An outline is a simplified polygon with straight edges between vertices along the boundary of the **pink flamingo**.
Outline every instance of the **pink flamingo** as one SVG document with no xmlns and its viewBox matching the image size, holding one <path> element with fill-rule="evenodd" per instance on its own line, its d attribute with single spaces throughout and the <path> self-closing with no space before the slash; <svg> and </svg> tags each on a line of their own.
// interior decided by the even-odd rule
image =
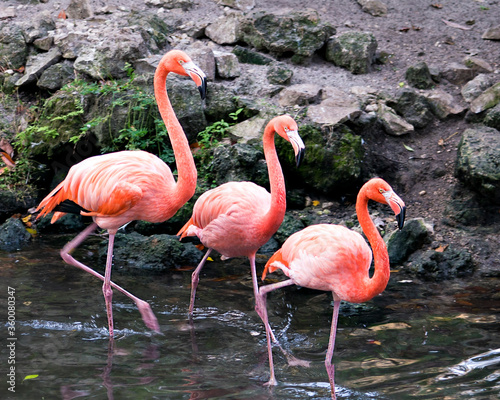
<svg viewBox="0 0 500 400">
<path fill-rule="evenodd" d="M 405 204 L 386 182 L 379 178 L 373 178 L 363 185 L 357 197 L 356 210 L 360 225 L 373 250 L 374 264 L 374 273 L 372 278 L 369 277 L 369 271 L 372 260 L 372 253 L 363 236 L 342 226 L 325 224 L 312 225 L 290 236 L 283 245 L 268 261 L 265 267 L 262 279 L 264 280 L 267 272 L 271 273 L 279 268 L 291 279 L 261 287 L 257 295 L 256 310 L 265 324 L 270 368 L 270 379 L 267 385 L 273 385 L 277 383 L 275 378 L 270 337 L 272 333 L 268 320 L 266 304 L 266 296 L 268 292 L 294 284 L 299 286 L 333 292 L 334 306 L 330 338 L 325 361 L 332 392 L 332 398 L 335 398 L 334 383 L 334 365 L 330 362 L 333 356 L 339 309 L 341 300 L 357 303 L 368 301 L 383 291 L 388 283 L 390 272 L 388 252 L 385 243 L 370 217 L 368 210 L 368 201 L 373 200 L 390 206 L 396 215 L 398 226 L 402 230 L 405 216 Z"/>
<path fill-rule="evenodd" d="M 213 248 L 225 258 L 245 256 L 249 258 L 253 283 L 254 294 L 258 294 L 258 287 L 255 263 L 255 256 L 258 249 L 267 242 L 277 230 L 283 221 L 286 209 L 286 194 L 284 178 L 277 155 L 274 142 L 274 134 L 277 133 L 286 140 L 290 142 L 294 150 L 298 166 L 304 154 L 304 145 L 298 133 L 298 128 L 296 123 L 290 116 L 284 115 L 272 119 L 266 126 L 263 136 L 263 147 L 269 175 L 271 193 L 259 186 L 251 182 L 229 182 L 206 192 L 196 201 L 191 218 L 179 232 L 181 239 L 187 236 L 197 236 L 208 250 L 200 263 L 192 274 L 192 284 L 189 311 L 190 317 L 193 312 L 196 290 L 199 280 L 199 274 Z"/>
<path fill-rule="evenodd" d="M 205 75 L 183 51 L 172 50 L 162 58 L 157 68 L 154 79 L 155 96 L 163 120 L 166 125 L 176 159 L 178 178 L 176 182 L 170 169 L 160 158 L 143 151 L 124 151 L 91 157 L 71 167 L 65 180 L 43 199 L 37 209 L 41 211 L 38 218 L 55 210 L 51 223 L 56 221 L 67 212 L 71 212 L 93 217 L 94 222 L 61 249 L 61 257 L 68 263 L 84 270 L 104 281 L 103 289 L 108 319 L 109 336 L 113 338 L 112 287 L 129 297 L 135 302 L 146 325 L 154 331 L 159 331 L 159 325 L 148 303 L 136 297 L 111 281 L 111 274 L 114 238 L 119 228 L 134 220 L 143 220 L 151 222 L 162 222 L 173 216 L 194 194 L 197 180 L 197 172 L 187 139 L 170 103 L 166 89 L 167 75 L 171 72 L 181 75 L 190 76 L 199 88 L 201 96 L 205 99 L 206 87 Z M 83 242 L 98 226 L 109 231 L 109 239 L 105 277 L 73 258 L 70 253 Z"/>
</svg>

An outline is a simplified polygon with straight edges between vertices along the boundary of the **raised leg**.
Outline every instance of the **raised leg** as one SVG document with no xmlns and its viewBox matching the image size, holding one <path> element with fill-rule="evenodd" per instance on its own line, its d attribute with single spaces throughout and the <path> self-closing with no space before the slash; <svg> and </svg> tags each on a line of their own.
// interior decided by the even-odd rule
<svg viewBox="0 0 500 400">
<path fill-rule="evenodd" d="M 325 364 L 328 375 L 331 388 L 332 400 L 336 399 L 335 391 L 334 372 L 334 365 L 332 365 L 332 359 L 334 350 L 337 327 L 338 316 L 340 305 L 340 299 L 333 292 L 334 304 L 334 308 L 333 312 L 331 329 L 329 343 L 325 360 Z"/>
<path fill-rule="evenodd" d="M 191 287 L 191 293 L 189 309 L 189 315 L 192 316 L 194 307 L 194 304 L 197 286 L 199 281 L 199 274 L 212 250 L 213 249 L 209 248 L 208 249 L 206 253 L 197 267 L 193 273 L 191 279 L 192 286 Z"/>
<path fill-rule="evenodd" d="M 65 262 L 83 270 L 104 281 L 105 277 L 72 257 L 70 253 L 83 242 L 85 238 L 89 236 L 97 227 L 97 223 L 93 223 L 72 240 L 65 245 L 61 251 L 61 256 Z M 131 299 L 135 302 L 147 327 L 159 333 L 159 324 L 148 303 L 138 298 L 118 285 L 111 281 L 109 283 L 111 287 L 117 290 Z"/>
<path fill-rule="evenodd" d="M 265 326 L 266 332 L 267 345 L 269 361 L 270 373 L 270 378 L 266 385 L 276 385 L 277 383 L 275 378 L 272 351 L 271 335 L 272 333 L 268 320 L 267 308 L 266 304 L 267 300 L 267 293 L 274 290 L 287 286 L 294 284 L 294 282 L 290 279 L 285 281 L 284 281 L 273 284 L 262 286 L 259 290 L 256 295 L 256 311 L 261 318 Z"/>
</svg>

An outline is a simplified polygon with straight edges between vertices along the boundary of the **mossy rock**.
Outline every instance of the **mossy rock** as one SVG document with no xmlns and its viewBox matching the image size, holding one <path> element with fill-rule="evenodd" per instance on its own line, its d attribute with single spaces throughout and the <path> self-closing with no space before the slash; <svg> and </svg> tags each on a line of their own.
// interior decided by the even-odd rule
<svg viewBox="0 0 500 400">
<path fill-rule="evenodd" d="M 300 182 L 306 186 L 325 194 L 334 194 L 347 187 L 352 187 L 362 179 L 362 168 L 364 152 L 361 137 L 352 133 L 347 127 L 341 126 L 334 130 L 323 131 L 310 125 L 300 125 L 299 132 L 305 144 L 305 157 L 300 167 L 296 169 L 293 151 L 287 151 L 289 146 L 283 146 L 284 140 L 276 141 L 279 156 L 283 167 L 290 181 Z"/>
</svg>

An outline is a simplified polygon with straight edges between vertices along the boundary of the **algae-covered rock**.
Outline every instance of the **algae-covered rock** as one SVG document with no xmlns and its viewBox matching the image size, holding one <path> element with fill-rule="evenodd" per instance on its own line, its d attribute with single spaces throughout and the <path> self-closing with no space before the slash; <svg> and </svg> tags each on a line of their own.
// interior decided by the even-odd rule
<svg viewBox="0 0 500 400">
<path fill-rule="evenodd" d="M 323 131 L 310 125 L 299 125 L 299 132 L 305 144 L 306 150 L 304 159 L 299 168 L 295 167 L 294 153 L 288 150 L 288 146 L 278 145 L 285 140 L 276 141 L 279 156 L 283 167 L 291 180 L 302 182 L 307 186 L 326 194 L 336 194 L 343 187 L 350 186 L 362 178 L 362 170 L 364 151 L 361 137 L 352 133 L 349 129 L 344 126 L 339 127 L 334 130 Z"/>
<path fill-rule="evenodd" d="M 325 56 L 326 60 L 334 63 L 335 65 L 346 68 L 354 74 L 365 74 L 372 70 L 372 64 L 375 58 L 375 54 L 378 44 L 373 34 L 366 32 L 346 32 L 330 38 L 327 43 Z"/>
<path fill-rule="evenodd" d="M 279 13 L 257 12 L 251 15 L 241 22 L 241 26 L 240 39 L 260 50 L 267 50 L 278 55 L 282 55 L 288 53 L 293 53 L 292 61 L 300 63 L 322 47 L 326 41 L 335 31 L 332 26 L 321 22 L 317 11 L 312 10 L 298 11 L 283 10 Z"/>
<path fill-rule="evenodd" d="M 428 241 L 433 232 L 433 228 L 421 218 L 416 218 L 406 222 L 402 230 L 393 231 L 386 240 L 389 257 L 391 265 L 396 265 L 406 261 L 409 255 L 419 249 Z"/>
<path fill-rule="evenodd" d="M 158 272 L 187 265 L 197 265 L 201 260 L 203 253 L 199 250 L 191 243 L 182 243 L 177 236 L 163 234 L 148 236 L 139 235 L 141 234 L 135 232 L 128 234 L 118 233 L 115 238 L 114 255 L 114 265 L 125 268 L 154 271 Z M 99 250 L 99 255 L 101 259 L 105 259 L 107 250 L 107 242 L 103 242 Z"/>
</svg>

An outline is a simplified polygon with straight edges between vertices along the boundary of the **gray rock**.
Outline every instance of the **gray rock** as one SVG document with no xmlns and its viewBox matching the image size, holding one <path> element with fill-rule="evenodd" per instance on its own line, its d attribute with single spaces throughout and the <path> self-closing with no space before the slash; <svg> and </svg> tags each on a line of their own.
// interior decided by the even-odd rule
<svg viewBox="0 0 500 400">
<path fill-rule="evenodd" d="M 473 129 L 469 129 L 465 130 L 459 143 L 455 173 L 458 179 L 471 189 L 480 193 L 491 201 L 496 203 L 500 202 L 500 162 L 500 132 L 493 128 L 479 126 Z"/>
<path fill-rule="evenodd" d="M 487 89 L 493 85 L 494 81 L 492 75 L 483 74 L 479 74 L 473 79 L 468 82 L 462 87 L 461 92 L 462 96 L 466 102 L 471 102 L 480 95 Z"/>
<path fill-rule="evenodd" d="M 324 97 L 329 96 L 319 104 L 309 106 L 307 110 L 307 116 L 313 122 L 322 125 L 334 126 L 345 122 L 349 120 L 354 120 L 360 116 L 362 112 L 356 99 L 342 91 L 335 88 L 323 88 L 322 93 Z"/>
<path fill-rule="evenodd" d="M 46 53 L 42 53 L 35 56 L 29 58 L 27 61 L 25 72 L 23 77 L 16 82 L 16 86 L 21 86 L 29 84 L 35 82 L 41 75 L 46 69 L 55 64 L 61 59 L 61 54 L 58 48 L 54 47 Z"/>
<path fill-rule="evenodd" d="M 238 59 L 236 55 L 232 53 L 225 53 L 214 51 L 215 60 L 216 66 L 216 71 L 218 76 L 225 79 L 229 79 L 238 77 L 241 73 L 240 65 Z"/>
<path fill-rule="evenodd" d="M 218 146 L 214 151 L 212 165 L 212 172 L 214 173 L 216 184 L 219 185 L 231 181 L 252 181 L 259 185 L 264 186 L 268 186 L 268 173 L 267 168 L 262 151 L 248 144 L 242 144 L 238 143 L 231 146 Z"/>
<path fill-rule="evenodd" d="M 462 85 L 471 80 L 478 74 L 478 71 L 467 67 L 467 66 L 457 63 L 451 63 L 446 65 L 441 72 L 441 76 L 448 81 L 456 85 Z"/>
<path fill-rule="evenodd" d="M 255 117 L 248 119 L 229 128 L 228 128 L 227 132 L 230 139 L 235 141 L 239 143 L 251 143 L 260 142 L 262 137 L 263 132 L 268 121 L 268 119 L 259 116 L 255 116 Z"/>
<path fill-rule="evenodd" d="M 216 69 L 216 62 L 214 53 L 212 49 L 202 44 L 201 45 L 193 46 L 188 50 L 189 55 L 199 68 L 201 68 L 209 80 L 213 81 L 215 79 Z"/>
<path fill-rule="evenodd" d="M 218 0 L 218 4 L 244 11 L 249 11 L 255 7 L 255 0 Z"/>
<path fill-rule="evenodd" d="M 379 106 L 377 112 L 378 117 L 386 133 L 393 136 L 401 136 L 409 133 L 414 131 L 414 127 L 397 114 L 393 109 L 382 103 L 379 103 Z"/>
<path fill-rule="evenodd" d="M 486 30 L 481 37 L 486 40 L 500 40 L 500 25 L 496 25 L 498 26 L 491 27 Z"/>
<path fill-rule="evenodd" d="M 193 2 L 190 0 L 145 0 L 145 4 L 149 6 L 161 7 L 165 9 L 174 9 L 178 8 L 184 10 L 182 11 L 186 11 L 193 7 Z"/>
<path fill-rule="evenodd" d="M 314 10 L 296 11 L 284 10 L 278 13 L 257 12 L 248 16 L 242 21 L 240 39 L 259 50 L 267 50 L 274 54 L 281 55 L 292 53 L 292 61 L 299 63 L 310 57 L 323 46 L 326 41 L 336 30 L 328 24 L 321 23 L 318 13 Z"/>
<path fill-rule="evenodd" d="M 410 255 L 421 248 L 425 244 L 430 242 L 430 239 L 434 232 L 432 225 L 428 224 L 421 218 L 407 220 L 402 230 L 397 230 L 387 235 L 384 239 L 386 242 L 391 265 L 397 265 L 406 261 Z"/>
<path fill-rule="evenodd" d="M 179 241 L 179 237 L 171 235 L 161 234 L 149 236 L 143 236 L 138 233 L 134 232 L 129 234 L 118 233 L 115 238 L 114 255 L 113 261 L 115 266 L 123 268 L 144 270 L 160 272 L 187 265 L 197 265 L 201 260 L 203 253 L 199 250 L 191 243 L 183 243 Z M 105 261 L 107 249 L 107 242 L 103 242 L 99 250 L 99 255 L 101 260 Z"/>
<path fill-rule="evenodd" d="M 17 69 L 25 65 L 28 55 L 28 47 L 25 41 L 22 30 L 18 25 L 8 22 L 1 21 L 0 24 L 0 68 L 5 69 L 11 68 L 13 69 Z"/>
<path fill-rule="evenodd" d="M 285 214 L 284 220 L 277 231 L 273 236 L 278 242 L 281 246 L 292 234 L 301 230 L 305 227 L 304 223 L 300 220 L 295 218 L 289 214 Z"/>
<path fill-rule="evenodd" d="M 284 64 L 282 63 L 274 63 L 267 69 L 267 77 L 268 81 L 272 84 L 284 85 L 289 84 L 291 79 L 293 75 L 293 71 Z"/>
<path fill-rule="evenodd" d="M 35 42 L 34 41 L 43 37 L 46 37 L 56 29 L 56 26 L 53 15 L 50 11 L 43 11 L 37 15 L 37 18 L 27 20 L 23 24 L 23 34 L 25 38 L 26 43 L 30 44 Z"/>
<path fill-rule="evenodd" d="M 11 18 L 15 18 L 17 14 L 16 13 L 15 8 L 11 6 L 12 7 L 7 7 L 1 6 L 0 9 L 0 19 L 2 20 Z"/>
<path fill-rule="evenodd" d="M 429 68 L 425 62 L 420 62 L 415 65 L 408 68 L 405 74 L 405 78 L 411 87 L 415 87 L 419 89 L 428 89 L 432 88 L 435 84 L 432 78 Z"/>
<path fill-rule="evenodd" d="M 42 234 L 57 233 L 68 233 L 79 232 L 86 228 L 81 216 L 76 214 L 67 214 L 62 217 L 52 224 L 51 222 L 52 214 L 48 216 L 43 216 L 37 223 L 36 228 L 38 232 Z"/>
<path fill-rule="evenodd" d="M 429 102 L 426 96 L 421 95 L 414 90 L 409 88 L 403 88 L 405 89 L 398 90 L 391 100 L 387 101 L 387 105 L 391 107 L 409 123 L 416 128 L 422 128 L 426 126 L 434 119 Z"/>
<path fill-rule="evenodd" d="M 32 44 L 38 49 L 44 51 L 49 51 L 52 46 L 53 46 L 54 42 L 54 41 L 53 37 L 49 36 L 45 36 L 45 37 L 35 39 Z"/>
<path fill-rule="evenodd" d="M 372 64 L 375 58 L 375 55 L 378 44 L 373 34 L 366 32 L 347 32 L 331 37 L 327 42 L 325 56 L 326 60 L 334 63 L 335 65 L 346 68 L 354 74 L 364 74 L 372 71 Z"/>
<path fill-rule="evenodd" d="M 483 123 L 487 126 L 494 128 L 500 131 L 500 103 L 494 107 L 488 110 L 486 113 L 484 117 Z"/>
<path fill-rule="evenodd" d="M 470 105 L 470 111 L 477 114 L 486 110 L 493 107 L 499 103 L 500 103 L 500 81 L 489 88 L 485 90 L 482 94 L 472 101 Z"/>
<path fill-rule="evenodd" d="M 239 108 L 236 99 L 236 92 L 226 85 L 215 82 L 210 84 L 205 103 L 204 113 L 209 121 L 218 121 L 223 120 L 230 121 L 229 114 L 234 112 Z"/>
<path fill-rule="evenodd" d="M 231 13 L 231 14 L 219 17 L 217 20 L 210 24 L 205 28 L 205 32 L 206 36 L 216 43 L 223 45 L 224 44 L 235 44 L 239 40 L 240 24 L 242 19 L 241 15 L 235 13 Z"/>
<path fill-rule="evenodd" d="M 471 56 L 464 58 L 464 63 L 466 67 L 470 68 L 480 73 L 492 73 L 494 70 L 490 64 L 482 58 Z"/>
<path fill-rule="evenodd" d="M 300 105 L 298 106 L 306 105 L 317 102 L 319 100 L 321 93 L 321 86 L 314 84 L 296 84 L 298 85 L 293 85 L 284 89 L 280 94 L 278 101 L 281 106 L 289 106 Z"/>
<path fill-rule="evenodd" d="M 457 249 L 451 245 L 443 251 L 428 250 L 410 262 L 409 267 L 410 272 L 425 280 L 440 281 L 470 276 L 474 274 L 475 266 L 471 254 L 467 249 Z"/>
<path fill-rule="evenodd" d="M 464 102 L 454 97 L 450 94 L 440 89 L 435 89 L 428 93 L 424 94 L 427 98 L 432 111 L 438 118 L 442 120 L 446 118 L 451 115 L 459 115 L 465 112 L 467 108 L 464 104 L 460 104 Z"/>
<path fill-rule="evenodd" d="M 19 250 L 24 246 L 30 241 L 31 237 L 30 233 L 26 230 L 22 222 L 18 219 L 13 218 L 9 218 L 4 224 L 0 225 L 0 251 L 13 252 Z"/>
<path fill-rule="evenodd" d="M 368 13 L 373 16 L 376 16 L 383 17 L 387 15 L 388 9 L 386 4 L 378 0 L 358 0 L 358 3 L 362 6 L 362 10 L 367 13 Z"/>
<path fill-rule="evenodd" d="M 37 86 L 43 89 L 54 91 L 59 89 L 68 83 L 75 79 L 74 71 L 72 63 L 65 61 L 65 62 L 56 64 L 46 69 L 41 75 L 37 82 Z"/>
<path fill-rule="evenodd" d="M 238 58 L 239 62 L 243 63 L 259 65 L 267 65 L 273 63 L 274 59 L 265 55 L 259 53 L 238 45 L 234 47 L 233 52 Z"/>
<path fill-rule="evenodd" d="M 93 15 L 93 11 L 89 0 L 71 0 L 69 4 L 66 9 L 66 14 L 68 18 L 75 19 L 83 19 L 91 17 Z"/>
</svg>

